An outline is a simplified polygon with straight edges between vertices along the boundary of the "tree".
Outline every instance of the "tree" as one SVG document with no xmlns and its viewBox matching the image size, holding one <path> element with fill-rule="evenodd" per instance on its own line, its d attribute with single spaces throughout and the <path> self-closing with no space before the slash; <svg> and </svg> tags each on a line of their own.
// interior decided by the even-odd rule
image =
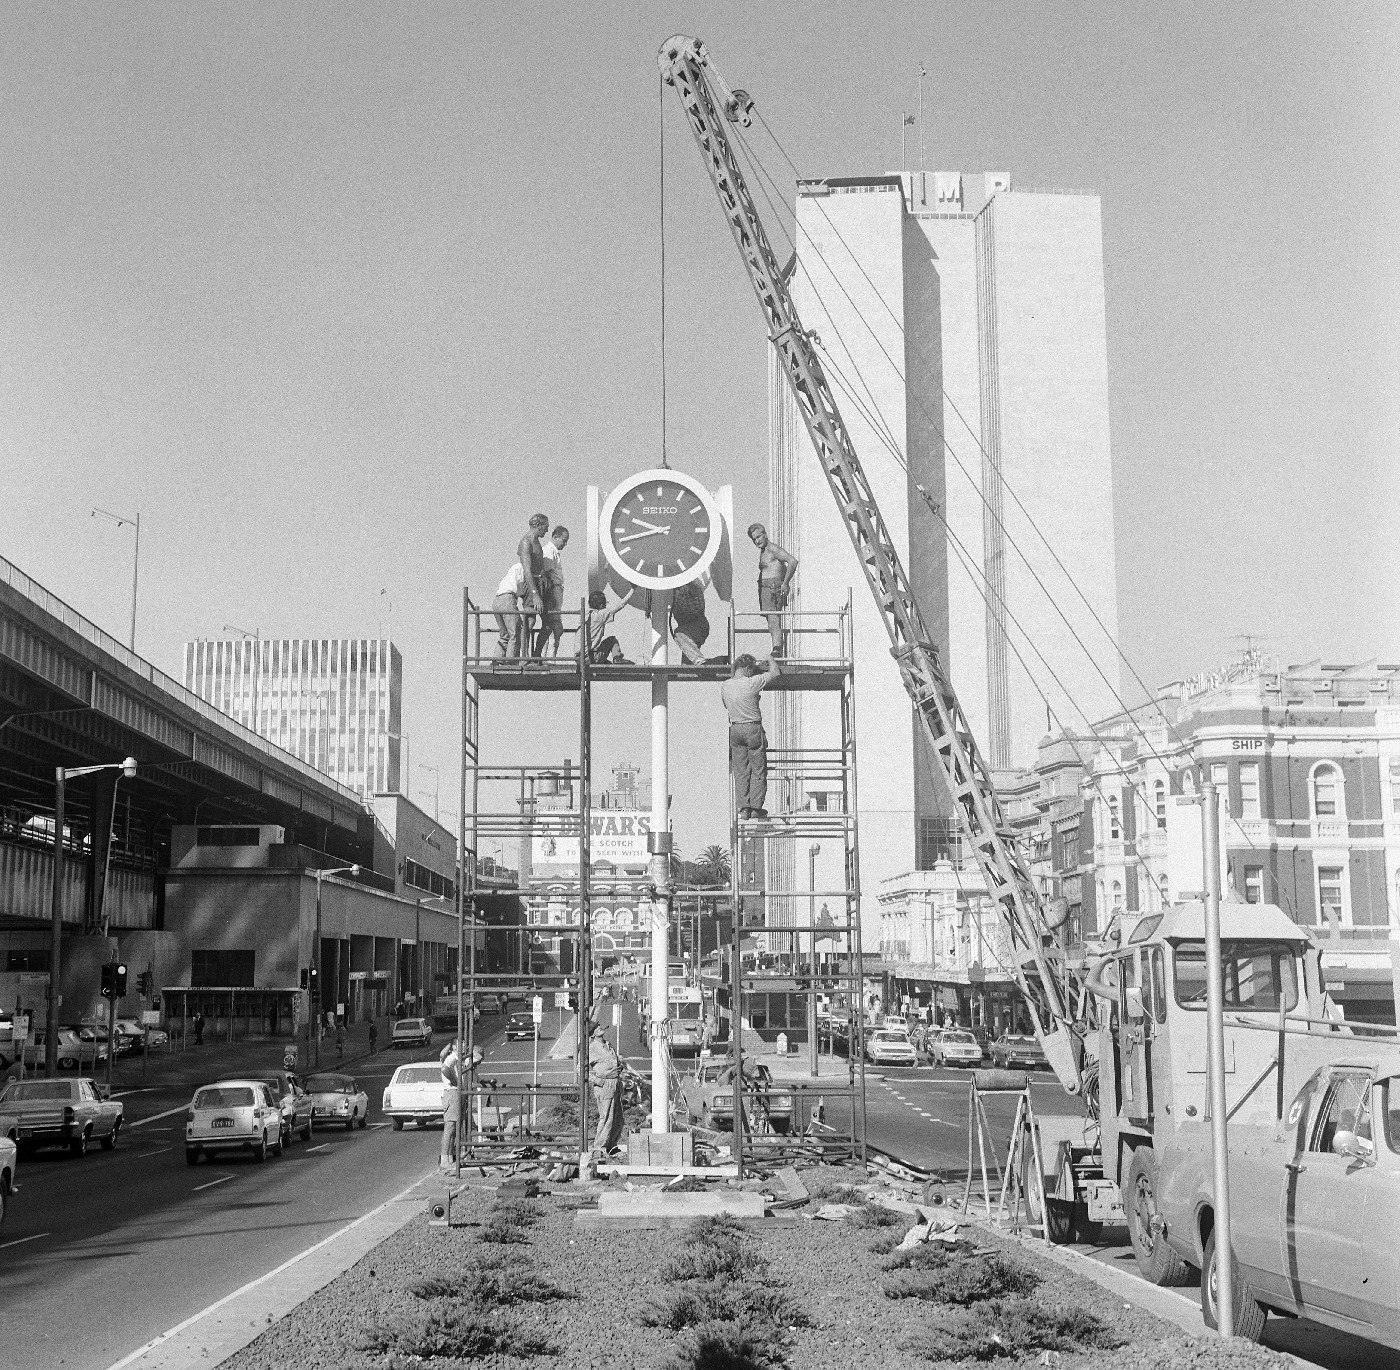
<svg viewBox="0 0 1400 1370">
<path fill-rule="evenodd" d="M 728 849 L 713 843 L 704 849 L 697 864 L 707 884 L 716 885 L 728 884 L 731 876 L 730 857 Z"/>
</svg>

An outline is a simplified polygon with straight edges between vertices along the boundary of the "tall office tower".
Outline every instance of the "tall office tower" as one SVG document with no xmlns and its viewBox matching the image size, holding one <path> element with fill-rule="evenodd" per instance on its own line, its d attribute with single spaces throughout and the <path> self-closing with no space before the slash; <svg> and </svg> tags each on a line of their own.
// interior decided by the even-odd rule
<svg viewBox="0 0 1400 1370">
<path fill-rule="evenodd" d="M 184 686 L 253 731 L 349 787 L 366 794 L 400 790 L 402 660 L 399 652 L 387 639 L 240 639 L 200 639 L 184 645 Z"/>
<path fill-rule="evenodd" d="M 1113 712 L 1119 677 L 1114 651 L 1066 576 L 1066 571 L 1114 637 L 1117 619 L 1100 200 L 1094 194 L 1014 191 L 1005 173 L 933 173 L 800 182 L 794 297 L 805 324 L 813 333 L 840 407 L 984 756 L 994 770 L 1031 765 L 1052 718 L 1076 724 Z M 842 601 L 854 586 L 863 882 L 929 866 L 951 837 L 950 808 L 922 758 L 924 744 L 838 511 L 780 373 L 770 372 L 770 492 L 772 534 L 801 559 L 795 607 L 816 610 Z M 820 702 L 800 693 L 788 696 L 776 719 L 780 737 L 794 745 L 821 746 L 829 724 L 816 722 Z M 938 507 L 931 513 L 915 485 Z"/>
</svg>

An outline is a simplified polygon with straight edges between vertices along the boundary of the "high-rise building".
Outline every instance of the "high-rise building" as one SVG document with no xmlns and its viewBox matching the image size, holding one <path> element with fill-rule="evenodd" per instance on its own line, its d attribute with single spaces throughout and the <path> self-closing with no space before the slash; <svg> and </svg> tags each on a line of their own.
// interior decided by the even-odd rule
<svg viewBox="0 0 1400 1370">
<path fill-rule="evenodd" d="M 1106 632 L 1117 635 L 1117 611 L 1100 200 L 1093 193 L 1014 191 L 1008 174 L 932 173 L 799 182 L 794 297 L 819 353 L 936 643 L 989 765 L 997 770 L 1033 764 L 1039 739 L 1053 727 L 1076 725 L 1117 709 L 1118 669 Z M 879 616 L 782 375 L 770 375 L 770 533 L 801 559 L 793 608 L 817 610 L 843 601 L 853 586 L 863 863 L 868 883 L 932 864 L 947 847 L 950 809 L 934 777 Z M 820 746 L 829 727 L 806 694 L 784 696 L 775 721 L 787 745 Z"/>
<path fill-rule="evenodd" d="M 200 639 L 184 645 L 184 685 L 256 733 L 364 795 L 400 789 L 402 659 L 398 650 L 386 639 Z"/>
</svg>

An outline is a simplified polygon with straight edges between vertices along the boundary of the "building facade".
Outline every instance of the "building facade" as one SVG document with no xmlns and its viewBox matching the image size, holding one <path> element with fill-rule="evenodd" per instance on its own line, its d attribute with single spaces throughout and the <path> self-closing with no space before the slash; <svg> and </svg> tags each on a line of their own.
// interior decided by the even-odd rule
<svg viewBox="0 0 1400 1370">
<path fill-rule="evenodd" d="M 1101 627 L 1116 634 L 1117 614 L 1101 214 L 1097 195 L 1014 191 L 1008 174 L 935 173 L 801 182 L 797 198 L 798 244 L 793 292 L 805 324 L 816 333 L 825 368 L 937 645 L 990 766 L 1030 768 L 1047 725 L 1046 705 L 1018 660 L 1018 649 L 1043 676 L 1025 644 L 1028 635 L 1061 676 L 1049 699 L 1055 716 L 1068 723 L 1079 719 L 1064 690 L 1093 718 L 1116 709 L 1117 667 Z M 934 863 L 951 809 L 927 760 L 882 624 L 783 379 L 770 379 L 770 533 L 802 560 L 793 607 L 819 609 L 843 602 L 854 585 L 855 644 L 861 684 L 857 715 L 861 752 L 862 866 L 876 881 Z M 788 745 L 823 746 L 811 701 L 793 694 L 777 709 L 776 730 Z M 1077 632 L 1096 655 L 1091 661 L 1074 641 Z M 1068 585 L 1067 571 L 1084 593 L 1088 607 Z"/>
<path fill-rule="evenodd" d="M 200 639 L 184 645 L 184 686 L 276 745 L 362 795 L 400 790 L 402 660 L 398 650 L 388 639 L 237 639 Z"/>
</svg>

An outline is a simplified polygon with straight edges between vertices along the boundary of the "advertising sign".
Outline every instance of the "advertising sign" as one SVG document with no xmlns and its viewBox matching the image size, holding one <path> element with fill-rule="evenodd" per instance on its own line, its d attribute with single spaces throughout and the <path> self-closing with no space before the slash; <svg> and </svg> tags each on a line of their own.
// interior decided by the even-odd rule
<svg viewBox="0 0 1400 1370">
<path fill-rule="evenodd" d="M 591 812 L 590 831 L 590 855 L 592 863 L 606 862 L 616 865 L 644 866 L 648 863 L 647 841 L 651 828 L 650 812 L 642 810 L 601 810 Z M 531 840 L 531 858 L 533 866 L 563 865 L 577 867 L 579 859 L 579 814 L 572 812 L 561 812 L 557 814 L 544 813 L 536 816 Z"/>
<path fill-rule="evenodd" d="M 159 1028 L 161 1020 L 161 1015 L 160 1011 L 147 1010 L 142 1012 L 141 1017 L 141 1025 L 144 1027 L 150 1027 Z"/>
<path fill-rule="evenodd" d="M 532 1000 L 532 1016 L 534 1023 L 539 1024 L 542 1022 L 543 1014 L 543 998 L 539 995 L 535 995 Z"/>
</svg>

